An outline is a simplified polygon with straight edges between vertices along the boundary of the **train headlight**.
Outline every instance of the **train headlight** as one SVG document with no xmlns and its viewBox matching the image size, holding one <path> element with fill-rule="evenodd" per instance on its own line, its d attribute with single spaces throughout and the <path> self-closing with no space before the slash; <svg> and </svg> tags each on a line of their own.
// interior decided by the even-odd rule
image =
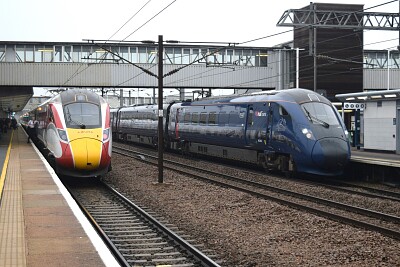
<svg viewBox="0 0 400 267">
<path fill-rule="evenodd" d="M 109 137 L 110 129 L 108 128 L 106 129 L 104 129 L 103 132 L 103 141 L 105 141 L 109 139 Z"/>
<path fill-rule="evenodd" d="M 62 141 L 68 142 L 67 134 L 65 130 L 57 129 L 58 131 L 59 136 Z"/>
<path fill-rule="evenodd" d="M 348 140 L 349 137 L 349 132 L 346 130 L 344 130 L 345 135 Z"/>
<path fill-rule="evenodd" d="M 302 132 L 308 139 L 315 140 L 314 136 L 313 135 L 312 131 L 306 128 L 304 128 L 303 127 Z"/>
</svg>

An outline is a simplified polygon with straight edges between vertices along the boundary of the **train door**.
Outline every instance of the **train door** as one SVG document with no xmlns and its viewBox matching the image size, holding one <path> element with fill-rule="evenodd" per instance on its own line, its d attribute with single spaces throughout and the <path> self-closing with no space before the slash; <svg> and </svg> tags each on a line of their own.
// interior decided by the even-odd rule
<svg viewBox="0 0 400 267">
<path fill-rule="evenodd" d="M 267 145 L 269 141 L 270 125 L 270 107 L 266 108 L 263 105 L 263 108 L 259 107 L 254 107 L 253 105 L 249 105 L 247 110 L 246 131 L 246 142 L 247 146 Z"/>
<path fill-rule="evenodd" d="M 245 129 L 246 133 L 245 135 L 246 141 L 246 145 L 248 146 L 252 146 L 256 145 L 255 133 L 254 118 L 254 109 L 253 105 L 249 105 L 247 109 L 247 117 Z"/>
<path fill-rule="evenodd" d="M 177 108 L 176 111 L 174 127 L 174 128 L 175 137 L 178 141 L 180 137 L 179 134 L 179 122 L 180 112 L 180 108 Z"/>
<path fill-rule="evenodd" d="M 397 110 L 396 128 L 396 154 L 400 154 L 400 100 L 397 100 L 397 107 L 396 112 Z"/>
</svg>

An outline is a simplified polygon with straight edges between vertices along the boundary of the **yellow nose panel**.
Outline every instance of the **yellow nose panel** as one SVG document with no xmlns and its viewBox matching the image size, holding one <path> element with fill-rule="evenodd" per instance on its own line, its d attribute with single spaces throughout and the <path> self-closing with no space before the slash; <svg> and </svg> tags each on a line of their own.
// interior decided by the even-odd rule
<svg viewBox="0 0 400 267">
<path fill-rule="evenodd" d="M 99 167 L 102 149 L 102 143 L 100 138 L 102 137 L 100 128 L 100 131 L 96 130 L 80 130 L 68 131 L 69 136 L 71 141 L 70 144 L 71 149 L 74 160 L 75 168 L 83 170 L 90 170 L 95 169 Z"/>
</svg>

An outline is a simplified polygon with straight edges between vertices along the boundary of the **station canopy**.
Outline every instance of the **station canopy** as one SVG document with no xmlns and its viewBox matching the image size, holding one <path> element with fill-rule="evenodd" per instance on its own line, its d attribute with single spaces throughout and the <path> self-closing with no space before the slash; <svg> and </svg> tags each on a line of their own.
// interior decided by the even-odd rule
<svg viewBox="0 0 400 267">
<path fill-rule="evenodd" d="M 368 91 L 356 93 L 339 94 L 335 95 L 336 98 L 342 102 L 361 102 L 370 101 L 389 100 L 393 100 L 400 99 L 400 89 L 395 89 L 391 90 L 386 90 Z"/>
<path fill-rule="evenodd" d="M 8 86 L 0 86 L 0 110 L 4 111 L 5 112 L 17 112 L 22 111 L 30 99 L 33 95 L 33 87 Z"/>
</svg>

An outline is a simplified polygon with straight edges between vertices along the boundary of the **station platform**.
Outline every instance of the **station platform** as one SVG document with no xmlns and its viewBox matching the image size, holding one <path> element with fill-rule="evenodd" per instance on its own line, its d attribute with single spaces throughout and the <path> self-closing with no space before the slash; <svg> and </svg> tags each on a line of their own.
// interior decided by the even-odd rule
<svg viewBox="0 0 400 267">
<path fill-rule="evenodd" d="M 37 149 L 32 143 L 27 144 L 27 136 L 25 130 L 21 127 L 1 134 L 0 145 L 0 162 L 2 169 L 0 180 L 0 267 L 48 266 L 120 266 L 90 224 L 50 166 Z"/>
<path fill-rule="evenodd" d="M 396 153 L 377 151 L 369 150 L 365 150 L 362 148 L 358 149 L 354 147 L 352 147 L 351 152 L 351 157 L 350 161 L 355 162 L 364 163 L 373 165 L 377 165 L 389 167 L 395 167 L 400 168 L 400 154 L 394 154 Z"/>
</svg>

